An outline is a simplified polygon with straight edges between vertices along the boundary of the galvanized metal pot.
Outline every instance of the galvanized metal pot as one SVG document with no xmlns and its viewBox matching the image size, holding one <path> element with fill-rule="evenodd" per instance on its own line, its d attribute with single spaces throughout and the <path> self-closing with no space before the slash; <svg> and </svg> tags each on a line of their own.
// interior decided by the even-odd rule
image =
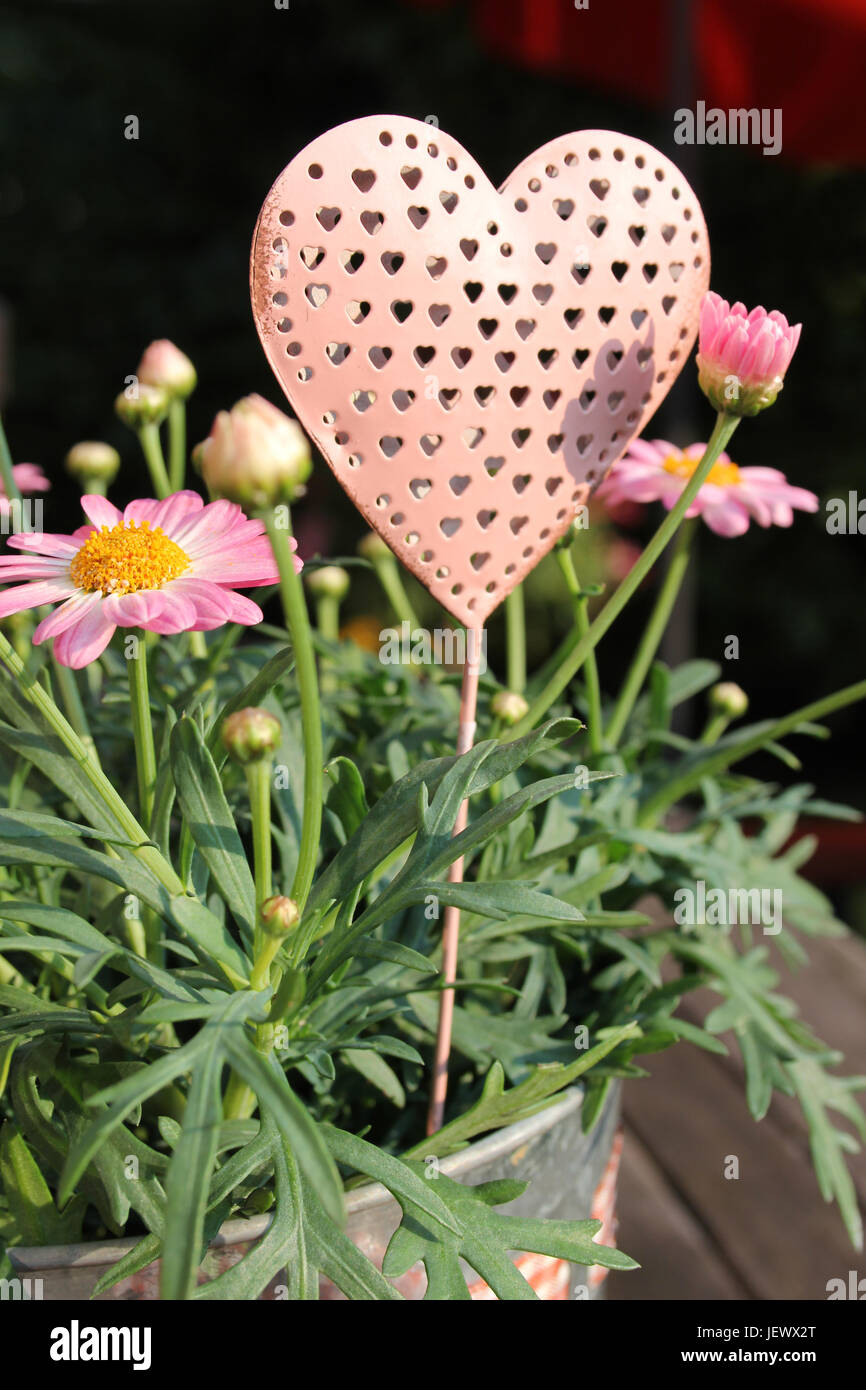
<svg viewBox="0 0 866 1390">
<path fill-rule="evenodd" d="M 622 1138 L 619 1126 L 619 1086 L 615 1083 L 592 1133 L 583 1135 L 580 1123 L 581 1092 L 576 1088 L 565 1093 L 557 1103 L 528 1119 L 499 1131 L 439 1163 L 440 1172 L 472 1185 L 506 1177 L 530 1182 L 528 1190 L 507 1208 L 514 1215 L 578 1219 L 593 1216 L 605 1223 L 599 1238 L 613 1245 L 616 1174 Z M 135 1238 L 55 1247 L 17 1247 L 9 1250 L 21 1297 L 51 1300 L 88 1300 L 98 1279 L 136 1244 Z M 383 1186 L 372 1183 L 347 1194 L 347 1234 L 378 1266 L 401 1216 L 398 1205 Z M 601 1297 L 606 1271 L 597 1266 L 587 1270 L 547 1256 L 515 1255 L 516 1263 L 542 1300 Z M 204 1283 L 236 1264 L 268 1228 L 269 1216 L 227 1222 L 209 1248 L 203 1267 Z M 153 1300 L 158 1299 L 159 1261 L 98 1296 L 104 1300 Z M 394 1283 L 407 1299 L 421 1299 L 426 1288 L 423 1268 L 419 1265 Z M 483 1281 L 467 1270 L 472 1298 L 481 1300 L 495 1297 Z M 321 1280 L 320 1297 L 327 1301 L 344 1297 L 328 1280 Z M 262 1297 L 270 1300 L 287 1296 L 279 1275 Z"/>
</svg>

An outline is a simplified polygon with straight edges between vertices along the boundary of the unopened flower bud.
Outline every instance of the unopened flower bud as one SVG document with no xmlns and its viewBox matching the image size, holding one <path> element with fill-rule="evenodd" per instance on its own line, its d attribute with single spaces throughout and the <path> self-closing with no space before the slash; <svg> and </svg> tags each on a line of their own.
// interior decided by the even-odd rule
<svg viewBox="0 0 866 1390">
<path fill-rule="evenodd" d="M 121 421 L 131 428 L 137 430 L 148 424 L 159 424 L 165 418 L 170 400 L 164 389 L 138 381 L 119 394 L 115 401 L 115 411 Z"/>
<path fill-rule="evenodd" d="M 222 726 L 221 737 L 224 746 L 230 757 L 236 762 L 243 765 L 269 758 L 280 744 L 281 726 L 279 721 L 264 708 L 250 707 L 233 713 L 226 718 Z"/>
<path fill-rule="evenodd" d="M 739 685 L 733 682 L 722 682 L 714 686 L 709 693 L 710 702 L 713 708 L 723 713 L 732 719 L 740 717 L 746 713 L 749 703 L 748 697 Z"/>
<path fill-rule="evenodd" d="M 346 570 L 339 566 L 333 565 L 327 565 L 314 570 L 308 570 L 305 577 L 308 590 L 316 597 L 326 597 L 340 601 L 347 595 L 350 585 L 350 577 Z"/>
<path fill-rule="evenodd" d="M 801 324 L 791 325 L 782 313 L 774 310 L 768 313 L 761 305 L 749 312 L 741 302 L 731 305 L 711 290 L 701 302 L 698 357 L 699 385 L 716 410 L 737 416 L 754 416 L 775 401 L 800 338 Z"/>
<path fill-rule="evenodd" d="M 119 469 L 121 460 L 118 451 L 107 443 L 100 441 L 81 441 L 73 446 L 66 455 L 65 462 L 66 471 L 80 482 L 86 492 L 96 483 L 105 488 L 113 481 Z"/>
<path fill-rule="evenodd" d="M 378 533 L 370 532 L 359 541 L 357 547 L 358 554 L 369 561 L 374 562 L 378 559 L 391 557 L 393 553 Z"/>
<path fill-rule="evenodd" d="M 204 481 L 213 494 L 238 503 L 246 509 L 259 509 L 294 500 L 302 494 L 312 466 L 309 444 L 300 426 L 260 396 L 251 395 L 242 399 L 229 411 L 222 411 L 216 417 L 210 435 L 196 451 Z"/>
<path fill-rule="evenodd" d="M 496 693 L 491 702 L 491 712 L 507 726 L 512 726 L 518 723 L 527 713 L 530 705 L 522 695 L 513 691 L 503 690 Z"/>
<path fill-rule="evenodd" d="M 184 399 L 192 393 L 197 383 L 196 371 L 190 359 L 169 340 L 163 339 L 152 342 L 142 356 L 137 373 L 139 381 L 163 389 L 169 397 L 177 397 Z"/>
<path fill-rule="evenodd" d="M 282 938 L 291 933 L 301 919 L 297 903 L 289 897 L 277 895 L 262 901 L 259 910 L 259 919 L 265 933 L 274 938 Z"/>
</svg>

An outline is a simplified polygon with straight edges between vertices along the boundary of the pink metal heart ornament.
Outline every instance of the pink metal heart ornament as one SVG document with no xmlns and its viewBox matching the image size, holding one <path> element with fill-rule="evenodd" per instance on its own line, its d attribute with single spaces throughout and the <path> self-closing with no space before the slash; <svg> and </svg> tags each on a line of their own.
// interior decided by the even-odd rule
<svg viewBox="0 0 866 1390">
<path fill-rule="evenodd" d="M 669 159 L 644 142 L 611 131 L 586 131 L 557 138 L 530 155 L 496 191 L 474 159 L 445 131 L 407 117 L 371 116 L 349 122 L 318 137 L 290 162 L 271 189 L 258 219 L 251 256 L 251 292 L 256 325 L 268 359 L 295 413 L 368 523 L 447 610 L 470 628 L 477 628 L 563 535 L 593 488 L 644 427 L 686 361 L 697 333 L 699 304 L 709 282 L 709 246 L 701 205 Z"/>
</svg>

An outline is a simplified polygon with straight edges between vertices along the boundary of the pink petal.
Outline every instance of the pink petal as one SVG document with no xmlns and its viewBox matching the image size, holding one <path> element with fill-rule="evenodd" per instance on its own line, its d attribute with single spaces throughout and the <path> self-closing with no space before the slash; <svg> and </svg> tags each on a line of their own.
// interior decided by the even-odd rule
<svg viewBox="0 0 866 1390">
<path fill-rule="evenodd" d="M 703 508 L 703 520 L 715 533 L 727 537 L 735 537 L 743 534 L 748 530 L 749 522 L 748 512 L 732 499 L 718 506 Z"/>
<path fill-rule="evenodd" d="M 135 499 L 125 507 L 123 514 L 123 521 L 125 525 L 134 520 L 139 524 L 146 520 L 151 521 L 160 504 L 158 499 Z"/>
<path fill-rule="evenodd" d="M 69 565 L 67 561 L 35 556 L 30 557 L 0 556 L 0 583 L 8 583 L 16 581 L 43 578 L 69 578 Z"/>
<path fill-rule="evenodd" d="M 165 589 L 158 591 L 162 601 L 162 608 L 159 614 L 149 618 L 144 625 L 150 630 L 165 635 L 170 635 L 192 630 L 196 621 L 196 609 L 192 601 L 176 591 L 173 585 L 169 584 Z"/>
<path fill-rule="evenodd" d="M 642 461 L 659 465 L 663 462 L 666 455 L 664 451 L 660 446 L 660 441 L 651 442 L 643 439 L 637 439 L 632 442 L 627 453 L 621 463 L 633 457 Z"/>
<path fill-rule="evenodd" d="M 197 630 L 210 630 L 230 621 L 231 603 L 231 592 L 210 581 L 182 577 L 172 583 L 172 588 L 194 604 L 197 615 Z M 207 623 L 206 627 L 199 629 L 198 623 Z"/>
<path fill-rule="evenodd" d="M 77 623 L 71 625 L 55 639 L 54 654 L 60 663 L 78 670 L 96 660 L 108 644 L 115 630 L 115 625 L 107 620 L 103 610 L 104 604 L 96 602 Z"/>
<path fill-rule="evenodd" d="M 224 586 L 244 588 L 277 583 L 279 576 L 275 561 L 271 555 L 249 556 L 242 551 L 237 554 L 214 555 L 195 560 L 190 577 L 211 580 Z"/>
<path fill-rule="evenodd" d="M 164 590 L 144 590 L 135 593 L 109 595 L 104 601 L 104 608 L 107 619 L 118 626 L 129 627 L 147 627 L 155 620 L 161 617 L 165 609 Z"/>
<path fill-rule="evenodd" d="M 117 508 L 103 496 L 95 494 L 84 494 L 81 499 L 82 510 L 94 526 L 100 530 L 102 526 L 115 527 L 122 519 L 121 514 Z"/>
<path fill-rule="evenodd" d="M 46 640 L 57 636 L 79 620 L 89 609 L 96 606 L 101 600 L 99 593 L 84 593 L 79 591 L 70 597 L 39 623 L 33 635 L 34 644 L 39 645 Z"/>
<path fill-rule="evenodd" d="M 13 479 L 21 493 L 42 492 L 50 490 L 51 484 L 37 465 L 25 463 L 12 466 Z"/>
<path fill-rule="evenodd" d="M 237 623 L 245 625 L 254 625 L 263 621 L 263 613 L 258 605 L 243 595 L 230 591 L 225 592 L 230 604 L 228 620 Z"/>
<path fill-rule="evenodd" d="M 72 558 L 80 548 L 80 543 L 69 536 L 40 532 L 12 534 L 8 539 L 9 547 L 20 550 L 38 552 L 48 555 Z M 91 534 L 92 527 L 83 528 L 86 534 Z"/>
<path fill-rule="evenodd" d="M 189 489 L 174 494 L 158 503 L 150 517 L 152 526 L 160 526 L 165 533 L 173 538 L 178 530 L 193 517 L 199 516 L 205 508 L 203 500 L 199 494 Z"/>
<path fill-rule="evenodd" d="M 29 582 L 6 590 L 0 593 L 0 618 L 63 599 L 76 592 L 76 587 L 67 580 L 46 579 L 38 582 Z"/>
</svg>

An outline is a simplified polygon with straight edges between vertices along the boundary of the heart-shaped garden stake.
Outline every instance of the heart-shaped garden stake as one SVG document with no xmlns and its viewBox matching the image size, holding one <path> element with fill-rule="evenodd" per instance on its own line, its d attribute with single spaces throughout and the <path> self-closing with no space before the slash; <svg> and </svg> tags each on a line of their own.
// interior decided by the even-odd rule
<svg viewBox="0 0 866 1390">
<path fill-rule="evenodd" d="M 370 116 L 327 131 L 292 160 L 271 189 L 258 220 L 252 252 L 251 285 L 256 324 L 270 363 L 295 412 L 363 516 L 442 605 L 471 629 L 477 628 L 564 534 L 591 490 L 642 429 L 672 385 L 696 338 L 700 300 L 710 281 L 706 226 L 695 195 L 670 160 L 642 141 L 608 131 L 587 131 L 555 139 L 524 160 L 497 192 L 473 158 L 442 130 L 406 117 Z M 466 668 L 460 747 L 470 743 L 477 670 Z"/>
<path fill-rule="evenodd" d="M 284 170 L 268 195 L 256 228 L 250 281 L 257 327 L 270 363 L 296 414 L 369 524 L 446 609 L 468 626 L 476 628 L 567 530 L 578 507 L 658 407 L 688 356 L 697 331 L 699 303 L 710 278 L 708 239 L 699 203 L 675 166 L 653 147 L 615 132 L 589 131 L 557 138 L 528 157 L 496 191 L 473 158 L 444 131 L 410 118 L 371 116 L 335 128 L 312 142 Z"/>
</svg>

